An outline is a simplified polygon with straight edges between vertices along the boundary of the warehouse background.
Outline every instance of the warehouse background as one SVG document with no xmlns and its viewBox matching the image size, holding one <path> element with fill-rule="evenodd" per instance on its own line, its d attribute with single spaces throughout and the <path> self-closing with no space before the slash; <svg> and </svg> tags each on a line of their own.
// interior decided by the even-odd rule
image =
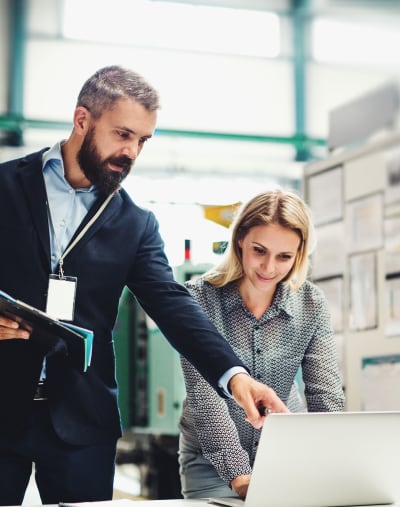
<svg viewBox="0 0 400 507">
<path fill-rule="evenodd" d="M 390 83 L 398 82 L 400 66 L 400 3 L 396 0 L 175 0 L 0 0 L 0 162 L 55 143 L 69 135 L 76 97 L 84 80 L 103 65 L 120 64 L 140 72 L 159 90 L 162 105 L 155 137 L 148 143 L 124 185 L 137 203 L 156 211 L 169 258 L 180 281 L 196 275 L 218 260 L 214 244 L 228 239 L 228 229 L 222 225 L 222 212 L 268 187 L 280 185 L 304 191 L 304 175 L 308 165 L 327 159 L 353 147 L 344 145 L 330 151 L 329 142 L 332 111 Z M 122 416 L 127 435 L 121 443 L 117 483 L 123 495 L 161 497 L 175 495 L 173 477 L 168 477 L 170 490 L 161 483 L 158 467 L 174 471 L 177 409 L 182 393 L 181 377 L 165 375 L 178 369 L 177 359 L 128 294 L 124 294 L 115 333 Z M 148 392 L 162 380 L 164 401 L 175 407 L 160 415 Z M 190 263 L 184 261 L 190 241 Z M 35 503 L 35 497 L 27 497 L 26 503 Z"/>
<path fill-rule="evenodd" d="M 275 183 L 300 187 L 303 161 L 325 157 L 330 110 L 397 76 L 400 57 L 397 49 L 400 45 L 399 19 L 400 9 L 398 1 L 340 0 L 212 0 L 171 2 L 144 0 L 0 0 L 0 137 L 0 161 L 21 152 L 51 144 L 68 135 L 77 94 L 84 80 L 99 67 L 114 63 L 129 66 L 141 73 L 159 90 L 162 102 L 157 135 L 146 147 L 126 185 L 136 200 L 156 210 L 172 264 L 182 261 L 182 241 L 191 233 L 193 256 L 201 260 L 215 260 L 206 237 L 224 236 L 224 230 L 202 220 L 202 209 L 196 204 L 225 204 L 244 200 L 261 188 Z"/>
</svg>

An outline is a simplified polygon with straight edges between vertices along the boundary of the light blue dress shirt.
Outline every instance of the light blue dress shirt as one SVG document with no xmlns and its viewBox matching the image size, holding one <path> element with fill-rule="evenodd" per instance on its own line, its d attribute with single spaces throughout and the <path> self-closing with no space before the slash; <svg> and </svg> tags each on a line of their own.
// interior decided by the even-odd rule
<svg viewBox="0 0 400 507">
<path fill-rule="evenodd" d="M 43 173 L 46 186 L 49 210 L 49 224 L 51 251 L 51 258 L 52 271 L 53 273 L 62 254 L 65 250 L 76 230 L 99 195 L 99 191 L 93 186 L 87 188 L 73 189 L 65 178 L 60 142 L 58 143 L 48 151 L 43 154 Z"/>
</svg>

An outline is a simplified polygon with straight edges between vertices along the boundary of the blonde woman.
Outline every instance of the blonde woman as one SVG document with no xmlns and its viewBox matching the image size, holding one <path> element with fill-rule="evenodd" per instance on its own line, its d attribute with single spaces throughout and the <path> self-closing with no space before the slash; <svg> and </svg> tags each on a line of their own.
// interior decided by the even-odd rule
<svg viewBox="0 0 400 507">
<path fill-rule="evenodd" d="M 310 252 L 314 242 L 314 233 L 309 211 L 303 200 L 294 192 L 275 189 L 257 195 L 243 206 L 232 226 L 231 240 L 222 263 L 197 280 L 188 282 L 188 289 L 255 378 L 272 388 L 291 411 L 343 411 L 344 399 L 328 305 L 323 293 L 307 279 Z M 179 456 L 182 493 L 185 498 L 237 496 L 245 497 L 257 448 L 260 432 L 244 421 L 241 409 L 231 400 L 218 397 L 188 361 L 181 358 L 187 393 L 180 424 L 181 431 Z M 301 368 L 305 396 L 300 396 L 296 376 Z"/>
</svg>

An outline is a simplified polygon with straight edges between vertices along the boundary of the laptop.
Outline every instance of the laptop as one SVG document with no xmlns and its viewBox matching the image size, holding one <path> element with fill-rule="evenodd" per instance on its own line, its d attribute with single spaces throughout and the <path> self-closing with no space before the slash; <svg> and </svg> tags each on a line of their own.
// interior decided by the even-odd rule
<svg viewBox="0 0 400 507">
<path fill-rule="evenodd" d="M 214 505 L 253 507 L 333 507 L 392 504 L 400 501 L 400 412 L 328 412 L 326 413 L 306 413 L 270 414 L 265 420 L 261 435 L 246 499 L 232 498 L 210 498 L 208 503 Z"/>
</svg>

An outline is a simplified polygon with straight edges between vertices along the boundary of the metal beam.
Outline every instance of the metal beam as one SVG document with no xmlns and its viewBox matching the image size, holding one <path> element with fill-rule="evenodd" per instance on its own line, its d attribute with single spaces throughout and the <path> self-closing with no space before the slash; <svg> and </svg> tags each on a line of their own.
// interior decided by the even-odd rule
<svg viewBox="0 0 400 507">
<path fill-rule="evenodd" d="M 296 136 L 306 137 L 306 78 L 305 63 L 307 59 L 308 37 L 308 22 L 309 0 L 292 0 L 292 10 L 291 14 L 293 34 L 293 55 L 294 77 L 295 111 L 295 116 Z M 310 157 L 309 147 L 305 144 L 297 148 L 296 161 L 307 161 Z"/>
<path fill-rule="evenodd" d="M 26 0 L 9 0 L 8 3 L 10 34 L 9 49 L 10 47 L 9 61 L 10 63 L 8 77 L 8 110 L 10 115 L 15 118 L 23 118 L 24 78 L 25 58 L 26 36 Z M 6 144 L 14 146 L 21 146 L 23 143 L 23 130 L 18 122 L 15 127 L 7 130 L 6 139 Z"/>
<path fill-rule="evenodd" d="M 292 145 L 298 150 L 305 150 L 312 146 L 326 146 L 326 140 L 318 138 L 310 138 L 301 134 L 297 134 L 293 136 L 280 136 L 252 135 L 224 132 L 201 131 L 166 129 L 160 128 L 155 130 L 156 135 L 175 137 L 189 137 L 194 138 L 242 141 Z M 28 119 L 18 115 L 4 115 L 0 117 L 0 130 L 5 130 L 18 132 L 28 128 L 39 129 L 47 129 L 70 130 L 73 126 L 68 122 Z"/>
</svg>

